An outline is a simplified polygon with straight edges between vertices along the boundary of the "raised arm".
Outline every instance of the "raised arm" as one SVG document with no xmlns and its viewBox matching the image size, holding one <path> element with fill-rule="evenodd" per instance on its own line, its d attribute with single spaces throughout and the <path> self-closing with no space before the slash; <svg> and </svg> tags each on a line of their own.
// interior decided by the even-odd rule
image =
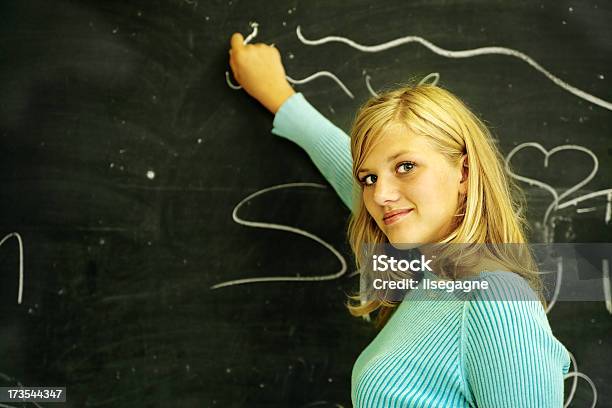
<svg viewBox="0 0 612 408">
<path fill-rule="evenodd" d="M 234 76 L 246 92 L 257 100 L 275 115 L 273 133 L 296 143 L 306 151 L 315 165 L 331 185 L 347 207 L 352 210 L 353 192 L 352 163 L 349 137 L 308 103 L 302 94 L 295 92 L 287 81 L 279 52 L 275 47 L 262 44 L 244 44 L 242 35 L 236 33 L 231 37 L 230 64 Z"/>
</svg>

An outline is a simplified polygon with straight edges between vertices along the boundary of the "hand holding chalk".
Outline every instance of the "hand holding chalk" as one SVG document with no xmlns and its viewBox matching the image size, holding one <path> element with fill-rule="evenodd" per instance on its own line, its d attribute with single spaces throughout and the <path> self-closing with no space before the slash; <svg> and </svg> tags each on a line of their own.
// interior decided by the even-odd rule
<svg viewBox="0 0 612 408">
<path fill-rule="evenodd" d="M 274 47 L 262 43 L 252 44 L 245 44 L 243 37 L 240 33 L 234 33 L 231 38 L 230 60 L 229 61 L 234 77 L 247 93 L 256 99 L 270 111 L 276 113 L 285 100 L 295 93 L 293 89 L 287 80 L 279 51 Z"/>
</svg>

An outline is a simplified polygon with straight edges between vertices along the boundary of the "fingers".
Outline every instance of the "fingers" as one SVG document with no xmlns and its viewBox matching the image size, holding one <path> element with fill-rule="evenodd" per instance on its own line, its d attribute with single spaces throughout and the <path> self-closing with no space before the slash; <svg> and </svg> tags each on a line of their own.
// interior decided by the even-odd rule
<svg viewBox="0 0 612 408">
<path fill-rule="evenodd" d="M 231 48 L 235 49 L 239 49 L 243 47 L 244 47 L 244 39 L 241 33 L 234 33 L 231 38 Z"/>
<path fill-rule="evenodd" d="M 229 63 L 233 75 L 236 80 L 238 80 L 237 75 L 238 70 L 237 69 L 233 60 L 233 59 L 230 58 Z"/>
</svg>

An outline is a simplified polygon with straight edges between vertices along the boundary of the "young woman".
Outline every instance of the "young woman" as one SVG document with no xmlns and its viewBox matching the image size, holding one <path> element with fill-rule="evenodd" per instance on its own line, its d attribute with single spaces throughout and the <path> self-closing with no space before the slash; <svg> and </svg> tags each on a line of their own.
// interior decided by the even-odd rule
<svg viewBox="0 0 612 408">
<path fill-rule="evenodd" d="M 532 256 L 504 250 L 500 243 L 525 244 L 525 223 L 518 201 L 512 199 L 513 186 L 503 171 L 503 159 L 485 126 L 451 93 L 439 87 L 428 85 L 402 87 L 369 100 L 357 114 L 350 138 L 326 119 L 287 83 L 279 52 L 276 48 L 262 44 L 245 45 L 239 33 L 231 38 L 230 63 L 235 78 L 247 92 L 275 114 L 273 133 L 293 141 L 303 148 L 352 212 L 348 236 L 359 266 L 367 262 L 364 245 L 389 243 L 397 247 L 416 244 L 423 253 L 428 243 L 483 245 L 475 262 L 472 256 L 467 267 L 434 269 L 435 274 L 426 271 L 424 277 L 433 280 L 461 280 L 475 277 L 488 283 L 490 288 L 472 293 L 469 299 L 458 299 L 445 292 L 432 293 L 419 284 L 419 290 L 410 290 L 399 304 L 378 298 L 370 299 L 365 304 L 347 305 L 353 315 L 360 316 L 377 310 L 378 325 L 383 328 L 355 362 L 352 375 L 352 402 L 355 407 L 557 407 L 563 406 L 564 378 L 570 363 L 568 351 L 552 334 L 543 305 L 540 282 Z M 454 252 L 449 244 L 445 254 Z"/>
</svg>

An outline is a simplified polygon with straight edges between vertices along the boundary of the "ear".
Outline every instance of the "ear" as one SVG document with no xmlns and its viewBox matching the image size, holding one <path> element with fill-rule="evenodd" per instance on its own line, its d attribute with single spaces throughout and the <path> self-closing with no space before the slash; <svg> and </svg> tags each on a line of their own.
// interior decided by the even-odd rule
<svg viewBox="0 0 612 408">
<path fill-rule="evenodd" d="M 461 157 L 460 161 L 459 166 L 460 164 L 461 178 L 459 188 L 460 193 L 464 196 L 467 192 L 467 181 L 469 173 L 469 169 L 468 165 L 467 154 L 465 154 Z"/>
</svg>

